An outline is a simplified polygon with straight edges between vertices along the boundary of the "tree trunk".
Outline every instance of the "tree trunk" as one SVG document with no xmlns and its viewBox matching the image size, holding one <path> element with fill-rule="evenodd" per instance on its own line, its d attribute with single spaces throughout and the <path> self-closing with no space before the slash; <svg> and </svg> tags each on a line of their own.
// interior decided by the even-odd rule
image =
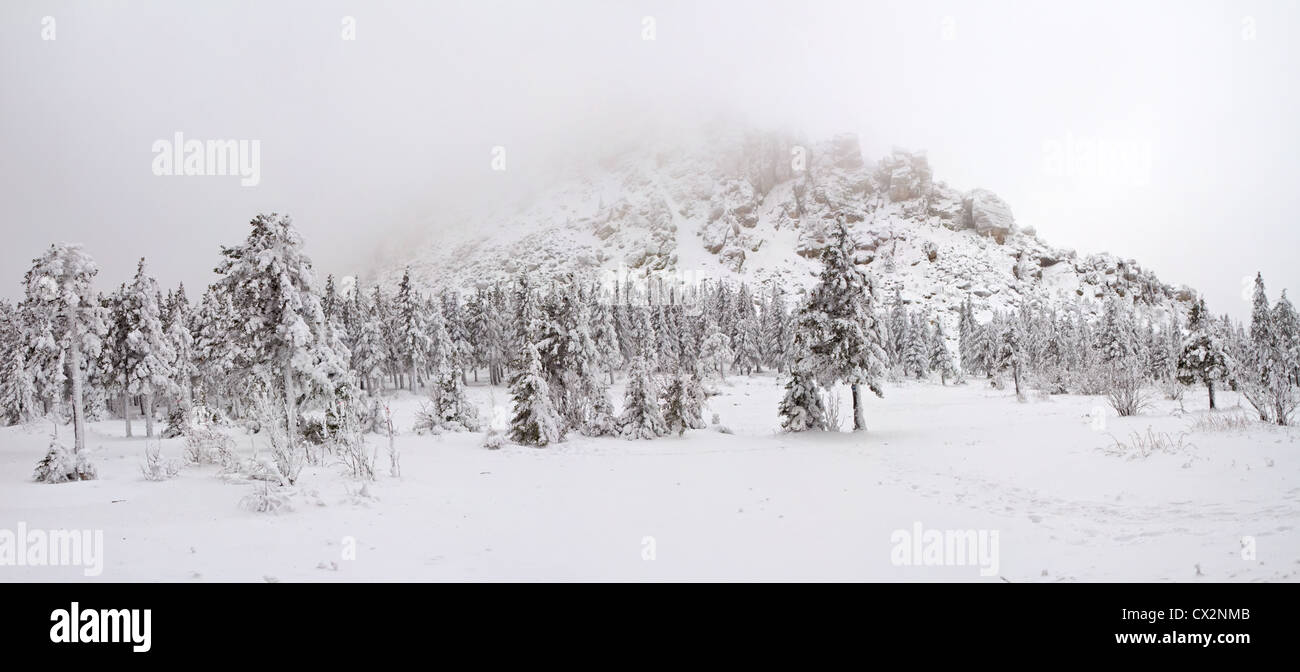
<svg viewBox="0 0 1300 672">
<path fill-rule="evenodd" d="M 129 416 L 131 408 L 129 396 L 127 392 L 123 391 L 121 395 L 122 412 L 125 423 L 125 436 L 129 438 L 132 437 L 132 424 Z"/>
<path fill-rule="evenodd" d="M 153 428 L 154 420 L 153 416 L 154 406 L 154 399 L 152 390 L 144 395 L 144 405 L 146 406 L 145 417 L 146 437 L 153 438 Z"/>
<path fill-rule="evenodd" d="M 864 412 L 862 406 L 860 385 L 855 383 L 851 385 L 853 412 L 854 431 L 861 431 L 865 430 Z"/>
<path fill-rule="evenodd" d="M 286 424 L 289 445 L 293 445 L 296 438 L 296 393 L 294 387 L 292 368 L 287 357 L 283 364 L 283 387 L 285 398 Z"/>
<path fill-rule="evenodd" d="M 1214 385 L 1212 380 L 1207 380 L 1206 383 L 1209 399 L 1209 409 L 1216 409 L 1215 398 Z"/>
<path fill-rule="evenodd" d="M 69 326 L 70 356 L 72 380 L 72 402 L 74 437 L 74 452 L 79 454 L 84 450 L 85 442 L 85 433 L 83 399 L 82 362 L 80 343 L 80 332 L 76 307 L 69 305 L 67 315 Z"/>
</svg>

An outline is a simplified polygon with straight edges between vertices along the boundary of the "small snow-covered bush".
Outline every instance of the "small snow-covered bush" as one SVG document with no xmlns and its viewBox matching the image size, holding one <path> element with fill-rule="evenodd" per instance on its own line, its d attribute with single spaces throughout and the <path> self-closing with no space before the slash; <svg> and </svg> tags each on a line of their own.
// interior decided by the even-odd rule
<svg viewBox="0 0 1300 672">
<path fill-rule="evenodd" d="M 264 483 L 259 487 L 255 487 L 252 493 L 240 499 L 239 506 L 244 509 L 256 513 L 268 513 L 275 514 L 287 512 L 291 512 L 293 508 L 289 494 L 273 487 L 270 483 Z"/>
<path fill-rule="evenodd" d="M 168 480 L 177 476 L 182 465 L 179 460 L 162 458 L 161 449 L 159 443 L 152 446 L 145 445 L 145 461 L 141 466 L 141 470 L 145 479 L 151 481 L 159 481 Z"/>
<path fill-rule="evenodd" d="M 185 446 L 183 454 L 185 461 L 192 465 L 218 464 L 224 467 L 228 467 L 237 462 L 233 454 L 234 442 L 230 437 L 223 432 L 210 425 L 192 426 L 185 437 Z"/>
<path fill-rule="evenodd" d="M 337 456 L 351 477 L 363 480 L 374 480 L 376 475 L 376 454 L 368 449 L 362 435 L 357 434 L 337 442 Z"/>
<path fill-rule="evenodd" d="M 489 429 L 485 435 L 482 445 L 482 447 L 491 450 L 495 450 L 500 449 L 505 443 L 505 437 L 494 429 Z"/>
<path fill-rule="evenodd" d="M 44 458 L 38 464 L 34 473 L 34 480 L 43 483 L 63 483 L 71 481 L 92 480 L 97 478 L 96 468 L 87 460 L 84 454 L 74 453 L 58 442 L 55 437 L 51 437 L 49 450 Z"/>
<path fill-rule="evenodd" d="M 300 426 L 300 431 L 302 439 L 310 445 L 318 446 L 323 445 L 328 441 L 329 433 L 324 420 L 317 418 L 311 418 L 303 421 Z"/>
<path fill-rule="evenodd" d="M 423 435 L 431 434 L 437 435 L 442 433 L 442 420 L 433 403 L 421 401 L 415 415 L 415 421 L 412 429 L 416 434 Z"/>
<path fill-rule="evenodd" d="M 161 438 L 167 439 L 174 438 L 184 435 L 190 428 L 190 420 L 191 414 L 184 406 L 178 405 L 171 410 L 167 418 L 167 424 L 161 434 Z"/>
</svg>

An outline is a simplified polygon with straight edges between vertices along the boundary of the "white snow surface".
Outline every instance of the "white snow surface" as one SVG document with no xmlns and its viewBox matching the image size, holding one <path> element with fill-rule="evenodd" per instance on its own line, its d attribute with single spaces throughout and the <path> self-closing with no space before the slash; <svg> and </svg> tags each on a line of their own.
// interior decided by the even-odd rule
<svg viewBox="0 0 1300 672">
<path fill-rule="evenodd" d="M 721 425 L 647 442 L 579 437 L 543 449 L 510 445 L 484 450 L 482 432 L 419 436 L 409 432 L 420 398 L 404 392 L 392 396 L 402 467 L 401 479 L 387 476 L 383 437 L 371 435 L 382 473 L 364 498 L 338 464 L 308 467 L 292 489 L 293 511 L 271 514 L 247 512 L 237 502 L 258 486 L 221 479 L 215 466 L 187 467 L 172 481 L 150 482 L 140 476 L 146 438 L 124 438 L 121 420 L 91 423 L 88 446 L 100 480 L 54 485 L 33 483 L 30 473 L 48 446 L 49 423 L 0 428 L 0 529 L 103 529 L 104 572 L 87 578 L 81 568 L 0 566 L 0 581 L 310 581 L 665 580 L 1100 581 L 1295 581 L 1300 570 L 1300 448 L 1296 430 L 1253 423 L 1237 431 L 1196 429 L 1198 420 L 1244 414 L 1234 393 L 1220 393 L 1222 410 L 1208 411 L 1205 396 L 1192 390 L 1183 404 L 1163 400 L 1139 417 L 1118 418 L 1108 409 L 1104 430 L 1094 429 L 1092 414 L 1106 403 L 1099 397 L 1031 396 L 1027 402 L 974 381 L 960 386 L 899 382 L 866 401 L 868 432 L 777 433 L 778 377 L 760 375 L 719 383 L 704 417 L 717 413 Z M 892 561 L 893 533 L 919 523 L 927 530 L 981 530 L 998 532 L 998 571 L 983 577 L 976 566 L 898 566 Z M 1182 449 L 1133 459 L 1107 454 L 1105 449 L 1147 429 L 1183 439 Z M 467 390 L 484 417 L 509 403 L 506 390 L 477 383 Z M 241 455 L 250 455 L 255 438 L 232 428 Z M 180 458 L 182 439 L 161 441 L 163 457 Z M 840 390 L 841 418 L 850 419 L 847 390 Z M 1243 558 L 1243 544 L 1253 539 L 1254 559 Z"/>
</svg>

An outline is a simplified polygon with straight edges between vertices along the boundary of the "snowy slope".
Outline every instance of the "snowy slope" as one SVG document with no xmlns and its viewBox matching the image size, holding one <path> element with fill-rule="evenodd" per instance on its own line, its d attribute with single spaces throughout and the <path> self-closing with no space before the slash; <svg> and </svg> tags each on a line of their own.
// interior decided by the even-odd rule
<svg viewBox="0 0 1300 672">
<path fill-rule="evenodd" d="M 123 439 L 120 420 L 90 423 L 89 455 L 100 471 L 99 480 L 57 485 L 32 483 L 31 470 L 48 445 L 48 425 L 0 427 L 0 528 L 103 530 L 103 574 L 88 578 L 81 567 L 0 566 L 0 581 L 749 580 L 1015 581 L 1295 581 L 1300 578 L 1300 493 L 1295 478 L 1300 461 L 1295 430 L 1249 421 L 1236 430 L 1213 431 L 1197 424 L 1206 419 L 1249 416 L 1234 393 L 1224 393 L 1221 411 L 1209 411 L 1203 391 L 1190 389 L 1185 412 L 1163 400 L 1144 417 L 1108 418 L 1102 430 L 1092 422 L 1100 397 L 1060 395 L 1018 403 L 1011 393 L 974 385 L 901 384 L 867 403 L 868 433 L 777 433 L 780 379 L 767 375 L 732 378 L 708 404 L 732 434 L 706 429 L 652 441 L 576 437 L 544 449 L 509 445 L 496 451 L 481 449 L 481 432 L 418 436 L 410 431 L 420 399 L 403 392 L 392 397 L 402 478 L 387 475 L 384 437 L 369 435 L 383 472 L 365 495 L 337 463 L 306 468 L 292 493 L 294 510 L 275 515 L 246 512 L 238 503 L 259 486 L 221 477 L 216 466 L 186 467 L 174 481 L 148 482 L 139 473 L 146 439 Z M 927 529 L 988 530 L 1000 533 L 995 572 L 984 577 L 976 566 L 894 565 L 892 534 L 920 523 Z M 1107 454 L 1108 447 L 1148 428 L 1186 438 L 1178 451 L 1131 459 Z M 505 416 L 506 390 L 473 384 L 468 392 L 484 417 Z M 241 458 L 267 448 L 260 438 L 232 429 Z M 179 459 L 183 439 L 162 440 L 163 457 Z M 1258 558 L 1242 557 L 1243 538 L 1257 542 Z M 848 418 L 848 394 L 843 393 L 840 416 Z"/>
<path fill-rule="evenodd" d="M 624 152 L 577 177 L 564 179 L 524 206 L 504 206 L 482 214 L 409 261 L 413 275 L 425 288 L 470 287 L 526 271 L 541 274 L 575 272 L 617 277 L 665 276 L 684 282 L 715 278 L 759 283 L 778 277 L 798 287 L 807 285 L 818 267 L 815 258 L 835 217 L 843 216 L 859 241 L 860 259 L 875 276 L 885 297 L 901 284 L 904 300 L 919 303 L 952 321 L 958 305 L 970 295 L 981 313 L 1015 307 L 1027 299 L 1097 312 L 1108 295 L 1122 296 L 1163 324 L 1166 311 L 1183 310 L 1192 290 L 1167 285 L 1135 262 L 1107 254 L 1080 257 L 1072 251 L 1054 248 L 1015 222 L 1010 206 L 986 189 L 961 192 L 933 178 L 925 155 L 897 150 L 876 162 L 864 161 L 856 137 L 845 135 L 812 144 L 784 134 L 710 129 L 668 141 L 649 142 L 645 151 Z M 393 285 L 403 271 L 400 263 L 370 278 Z"/>
</svg>

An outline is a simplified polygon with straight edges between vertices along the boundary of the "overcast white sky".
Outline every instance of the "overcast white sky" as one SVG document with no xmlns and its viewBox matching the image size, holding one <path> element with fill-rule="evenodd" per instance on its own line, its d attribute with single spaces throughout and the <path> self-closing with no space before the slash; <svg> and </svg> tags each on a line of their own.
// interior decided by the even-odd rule
<svg viewBox="0 0 1300 672">
<path fill-rule="evenodd" d="M 636 118 L 703 119 L 721 111 L 739 111 L 758 123 L 791 125 L 812 136 L 856 130 L 873 158 L 896 146 L 928 150 L 937 177 L 960 189 L 984 186 L 1006 198 L 1018 219 L 1053 244 L 1134 258 L 1172 283 L 1188 283 L 1206 292 L 1215 311 L 1247 317 L 1240 279 L 1262 269 L 1273 296 L 1284 286 L 1300 293 L 1297 265 L 1300 160 L 1297 32 L 1300 14 L 1295 2 L 897 2 L 643 1 L 457 2 L 55 2 L 32 0 L 0 2 L 0 295 L 15 297 L 29 262 L 52 240 L 81 241 L 100 262 L 103 288 L 127 279 L 142 254 L 163 284 L 185 281 L 193 298 L 211 279 L 220 244 L 240 241 L 254 213 L 291 212 L 321 273 L 363 271 L 381 244 L 399 248 L 415 233 L 456 225 L 452 210 L 509 193 L 553 164 L 553 157 L 601 151 Z M 198 139 L 260 139 L 261 184 L 242 188 L 237 177 L 157 177 L 151 173 L 152 143 L 177 131 Z M 1122 152 L 1095 167 L 1061 154 L 1067 143 L 1101 143 Z M 490 172 L 490 147 L 508 147 L 510 179 Z M 356 17 L 356 41 L 341 40 L 343 16 Z M 642 40 L 645 16 L 655 17 L 655 41 Z M 41 39 L 45 16 L 54 17 L 55 40 Z"/>
</svg>

